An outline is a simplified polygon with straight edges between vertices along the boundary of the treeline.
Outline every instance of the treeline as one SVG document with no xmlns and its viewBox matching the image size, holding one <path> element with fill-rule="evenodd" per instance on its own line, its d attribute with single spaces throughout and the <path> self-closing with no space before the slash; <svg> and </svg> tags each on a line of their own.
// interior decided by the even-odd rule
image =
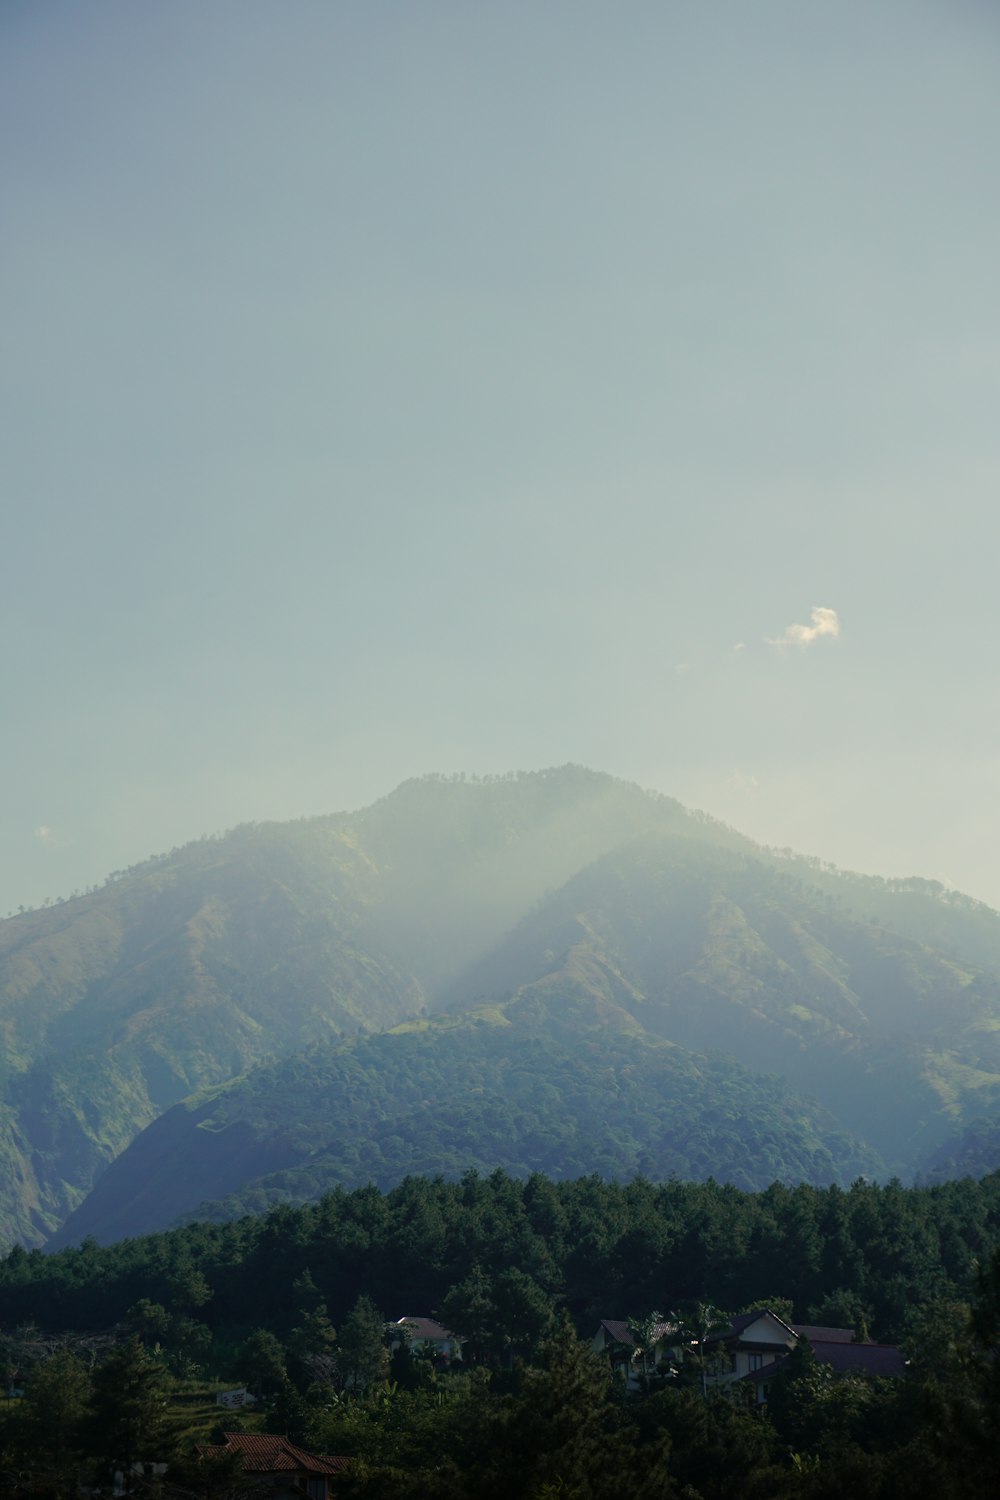
<svg viewBox="0 0 1000 1500">
<path fill-rule="evenodd" d="M 394 1317 L 432 1313 L 474 1271 L 492 1282 L 509 1270 L 527 1278 L 553 1310 L 567 1309 L 583 1330 L 600 1318 L 636 1315 L 677 1302 L 705 1299 L 727 1310 L 778 1296 L 788 1299 L 796 1321 L 848 1325 L 862 1315 L 875 1337 L 890 1342 L 902 1337 L 911 1313 L 934 1298 L 967 1298 L 976 1261 L 985 1261 L 1000 1236 L 1000 1174 L 919 1188 L 858 1182 L 848 1189 L 774 1186 L 756 1194 L 713 1183 L 608 1183 L 595 1176 L 557 1183 L 537 1174 L 521 1181 L 498 1171 L 484 1177 L 470 1171 L 459 1183 L 413 1177 L 385 1194 L 373 1187 L 329 1193 L 313 1205 L 276 1207 L 262 1217 L 219 1224 L 203 1223 L 102 1247 L 92 1241 L 56 1254 L 14 1248 L 0 1264 L 0 1328 L 32 1323 L 42 1330 L 100 1330 L 119 1324 L 142 1298 L 168 1307 L 185 1279 L 196 1275 L 208 1294 L 200 1298 L 196 1315 L 213 1337 L 250 1325 L 281 1329 L 297 1316 L 293 1287 L 307 1272 L 336 1321 L 363 1295 Z"/>
<path fill-rule="evenodd" d="M 166 1473 L 128 1480 L 135 1493 L 237 1498 L 245 1493 L 237 1473 L 192 1458 L 192 1430 L 170 1423 L 178 1398 L 197 1378 L 246 1383 L 260 1401 L 252 1416 L 227 1414 L 219 1427 L 285 1432 L 307 1447 L 353 1459 L 335 1493 L 374 1500 L 617 1499 L 623 1492 L 650 1500 L 721 1500 L 737 1491 L 753 1500 L 838 1497 L 909 1500 L 929 1493 L 964 1500 L 992 1495 L 1000 1405 L 1000 1175 L 919 1189 L 856 1183 L 850 1190 L 775 1187 L 754 1195 L 716 1184 L 518 1181 L 498 1172 L 453 1183 L 411 1178 L 392 1191 L 334 1192 L 310 1207 L 277 1207 L 262 1218 L 187 1228 L 103 1247 L 92 1242 L 53 1255 L 14 1249 L 0 1265 L 0 1352 L 7 1384 L 25 1391 L 0 1424 L 0 1481 L 10 1496 L 70 1495 L 81 1484 L 106 1484 L 121 1461 L 170 1464 Z M 704 1394 L 695 1357 L 647 1376 L 635 1393 L 587 1346 L 601 1318 L 631 1318 L 637 1330 L 655 1310 L 704 1310 L 711 1302 L 716 1318 L 766 1303 L 795 1321 L 855 1326 L 861 1336 L 902 1343 L 911 1361 L 907 1380 L 841 1377 L 797 1350 L 762 1413 L 737 1386 Z M 409 1347 L 385 1321 L 430 1314 L 465 1335 L 464 1360 L 447 1369 L 427 1351 Z"/>
</svg>

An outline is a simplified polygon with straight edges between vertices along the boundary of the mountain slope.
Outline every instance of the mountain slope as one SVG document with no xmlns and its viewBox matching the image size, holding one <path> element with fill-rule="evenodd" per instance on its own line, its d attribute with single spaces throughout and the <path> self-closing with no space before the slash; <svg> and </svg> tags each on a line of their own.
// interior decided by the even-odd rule
<svg viewBox="0 0 1000 1500">
<path fill-rule="evenodd" d="M 627 976 L 637 1000 L 629 1006 L 646 1029 L 699 1052 L 724 1045 L 747 1066 L 787 1074 L 797 1089 L 812 1095 L 882 1156 L 890 1170 L 908 1173 L 921 1152 L 946 1136 L 957 1118 L 1000 1105 L 1000 978 L 847 912 L 843 906 L 786 871 L 750 854 L 676 838 L 649 836 L 621 847 L 576 876 L 519 925 L 504 944 L 464 974 L 451 993 L 469 998 L 507 993 L 547 973 L 555 953 L 581 944 L 599 952 Z"/>
<path fill-rule="evenodd" d="M 505 1003 L 533 986 L 556 1006 L 568 953 L 621 977 L 609 1036 L 625 1026 L 700 1054 L 724 1044 L 746 1067 L 788 1074 L 797 1093 L 813 1096 L 892 1168 L 907 1171 L 917 1148 L 931 1150 L 969 1117 L 993 1114 L 1000 1084 L 1000 915 L 930 883 L 845 876 L 815 861 L 757 848 L 742 836 L 665 798 L 577 767 L 478 781 L 429 777 L 408 783 L 366 810 L 281 825 L 248 826 L 189 846 L 115 877 L 100 892 L 0 923 L 0 1235 L 37 1244 L 59 1225 L 140 1131 L 189 1094 L 240 1076 L 261 1062 L 449 1008 L 467 1010 L 485 997 Z"/>
<path fill-rule="evenodd" d="M 143 1127 L 194 1089 L 238 1075 L 255 1062 L 318 1040 L 382 1028 L 435 1002 L 435 989 L 449 973 L 483 953 L 551 885 L 650 822 L 680 826 L 690 819 L 677 804 L 593 772 L 568 768 L 484 783 L 432 778 L 407 784 L 367 810 L 281 825 L 244 826 L 218 839 L 203 840 L 112 878 L 99 892 L 0 922 L 0 1031 L 4 1044 L 0 1080 L 0 1239 L 39 1243 L 84 1196 L 103 1169 Z"/>
<path fill-rule="evenodd" d="M 702 1057 L 644 1033 L 612 996 L 618 981 L 581 962 L 564 970 L 557 993 L 534 986 L 504 1004 L 418 1021 L 372 1038 L 357 1039 L 256 1068 L 246 1078 L 176 1106 L 147 1129 L 109 1169 L 52 1242 L 53 1249 L 90 1235 L 104 1242 L 168 1226 L 206 1199 L 231 1198 L 220 1212 L 236 1215 L 281 1199 L 305 1200 L 335 1185 L 393 1185 L 414 1172 L 457 1178 L 470 1168 L 571 1177 L 596 1172 L 608 1177 L 715 1178 L 743 1187 L 761 1187 L 774 1180 L 846 1183 L 881 1166 L 876 1156 L 851 1139 L 818 1107 L 795 1097 L 778 1079 L 762 1077 L 728 1059 Z"/>
<path fill-rule="evenodd" d="M 227 1198 L 226 1213 L 372 1180 L 386 1188 L 412 1172 L 459 1174 L 470 1166 L 564 1177 L 595 1170 L 618 1176 L 712 1175 L 745 1187 L 783 1179 L 822 1182 L 913 1167 L 914 1153 L 948 1134 L 961 1105 L 942 1097 L 941 1077 L 975 1076 L 965 1091 L 979 1108 L 985 1093 L 1000 1098 L 1000 1077 L 963 1062 L 977 1028 L 1000 1013 L 1000 982 L 891 932 L 842 914 L 824 896 L 744 853 L 663 832 L 634 839 L 589 866 L 540 903 L 499 946 L 456 979 L 441 998 L 467 997 L 463 1006 L 377 1037 L 277 1063 L 175 1109 L 144 1133 L 108 1172 L 54 1243 L 145 1232 L 197 1208 L 200 1199 Z M 729 1058 L 703 1055 L 724 1037 Z"/>
</svg>

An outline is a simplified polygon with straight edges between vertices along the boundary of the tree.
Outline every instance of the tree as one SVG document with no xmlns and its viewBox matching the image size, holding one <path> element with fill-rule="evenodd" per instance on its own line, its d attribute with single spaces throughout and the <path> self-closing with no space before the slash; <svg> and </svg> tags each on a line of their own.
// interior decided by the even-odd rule
<svg viewBox="0 0 1000 1500">
<path fill-rule="evenodd" d="M 357 1392 L 365 1390 L 372 1385 L 385 1379 L 388 1372 L 389 1358 L 385 1340 L 385 1321 L 369 1298 L 362 1294 L 357 1300 L 342 1325 L 338 1349 L 341 1378 L 345 1388 Z"/>
<path fill-rule="evenodd" d="M 655 1310 L 644 1317 L 627 1319 L 627 1326 L 633 1340 L 633 1357 L 639 1360 L 641 1375 L 641 1382 L 644 1390 L 648 1392 L 649 1380 L 649 1363 L 651 1358 L 655 1361 L 656 1346 L 664 1321 L 663 1314 Z"/>
<path fill-rule="evenodd" d="M 172 1446 L 165 1414 L 164 1372 L 161 1366 L 149 1357 L 138 1338 L 134 1336 L 117 1348 L 95 1372 L 88 1412 L 83 1425 L 84 1447 L 94 1461 L 99 1483 L 114 1483 L 115 1471 L 122 1471 L 125 1495 L 133 1494 L 136 1484 L 135 1467 L 146 1463 L 163 1462 L 169 1459 Z"/>
<path fill-rule="evenodd" d="M 189 1315 L 197 1311 L 212 1298 L 213 1292 L 204 1275 L 191 1265 L 184 1265 L 170 1280 L 170 1305 L 173 1312 L 180 1315 Z"/>
<path fill-rule="evenodd" d="M 935 1394 L 938 1419 L 938 1443 L 948 1469 L 962 1474 L 963 1484 L 957 1493 L 977 1497 L 995 1493 L 996 1475 L 997 1434 L 1000 1429 L 1000 1246 L 995 1247 L 986 1264 L 977 1265 L 975 1272 L 975 1296 L 969 1313 L 965 1337 L 958 1341 L 952 1371 Z"/>
<path fill-rule="evenodd" d="M 35 1489 L 60 1495 L 77 1493 L 78 1488 L 82 1429 L 91 1387 L 89 1375 L 81 1361 L 66 1351 L 59 1351 L 36 1367 L 32 1374 L 25 1397 L 17 1416 L 16 1442 L 25 1463 L 34 1470 Z"/>
<path fill-rule="evenodd" d="M 336 1373 L 336 1331 L 330 1321 L 325 1304 L 320 1303 L 311 1311 L 304 1311 L 299 1324 L 293 1329 L 288 1342 L 288 1351 L 295 1373 L 301 1384 L 311 1383 L 332 1384 Z"/>
<path fill-rule="evenodd" d="M 439 1314 L 444 1325 L 464 1339 L 463 1355 L 472 1363 L 483 1362 L 494 1343 L 497 1331 L 497 1314 L 492 1285 L 477 1264 L 463 1281 L 450 1289 L 441 1303 Z"/>
<path fill-rule="evenodd" d="M 573 1497 L 577 1500 L 619 1500 L 625 1493 L 633 1500 L 665 1500 L 674 1493 L 667 1469 L 668 1441 L 658 1433 L 650 1443 L 639 1444 L 637 1429 L 629 1423 L 619 1402 L 607 1367 L 576 1334 L 566 1317 L 541 1348 L 541 1367 L 526 1372 L 521 1392 L 509 1402 L 493 1439 L 493 1449 L 501 1464 L 483 1484 L 487 1494 L 509 1495 L 511 1474 L 517 1475 L 519 1494 Z"/>
<path fill-rule="evenodd" d="M 509 1354 L 530 1355 L 552 1326 L 553 1312 L 551 1299 L 531 1276 L 516 1268 L 511 1268 L 502 1272 L 495 1280 L 493 1294 L 495 1327 L 501 1334 L 503 1342 Z"/>
<path fill-rule="evenodd" d="M 722 1343 L 712 1337 L 731 1328 L 731 1320 L 726 1314 L 709 1302 L 697 1301 L 688 1307 L 686 1314 L 672 1313 L 671 1320 L 677 1324 L 681 1335 L 689 1344 L 698 1374 L 703 1397 L 707 1396 L 708 1379 L 717 1377 L 730 1363 Z"/>
<path fill-rule="evenodd" d="M 250 1336 L 242 1347 L 236 1367 L 236 1374 L 259 1396 L 271 1394 L 280 1389 L 288 1378 L 285 1350 L 274 1334 L 267 1330 L 258 1328 Z"/>
</svg>

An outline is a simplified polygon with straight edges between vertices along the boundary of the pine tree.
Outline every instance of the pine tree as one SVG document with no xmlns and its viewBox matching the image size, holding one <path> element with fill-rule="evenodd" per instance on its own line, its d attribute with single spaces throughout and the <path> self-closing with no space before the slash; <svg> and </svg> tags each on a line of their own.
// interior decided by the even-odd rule
<svg viewBox="0 0 1000 1500">
<path fill-rule="evenodd" d="M 94 1461 L 99 1484 L 113 1483 L 116 1470 L 122 1471 L 125 1495 L 133 1494 L 140 1481 L 136 1470 L 139 1465 L 169 1461 L 172 1446 L 165 1414 L 164 1373 L 163 1368 L 148 1356 L 139 1339 L 134 1336 L 115 1350 L 95 1372 L 88 1413 L 83 1425 L 84 1449 Z"/>
<path fill-rule="evenodd" d="M 361 1295 L 343 1323 L 339 1343 L 339 1357 L 341 1378 L 346 1388 L 355 1391 L 362 1391 L 387 1377 L 389 1357 L 385 1341 L 385 1324 L 382 1316 L 368 1297 Z"/>
<path fill-rule="evenodd" d="M 67 1351 L 59 1351 L 34 1369 L 26 1395 L 17 1416 L 15 1438 L 25 1463 L 33 1469 L 35 1489 L 38 1493 L 73 1494 L 79 1487 L 79 1473 L 82 1432 L 91 1388 L 90 1378 L 82 1363 Z"/>
<path fill-rule="evenodd" d="M 508 1404 L 501 1432 L 494 1437 L 495 1451 L 503 1456 L 503 1469 L 495 1469 L 486 1487 L 487 1493 L 507 1494 L 512 1473 L 518 1476 L 519 1492 L 529 1495 L 558 1495 L 577 1500 L 618 1500 L 625 1493 L 633 1500 L 667 1500 L 673 1492 L 667 1466 L 668 1442 L 660 1436 L 646 1446 L 639 1445 L 637 1429 L 630 1425 L 616 1396 L 608 1369 L 586 1344 L 579 1340 L 567 1317 L 541 1348 L 541 1367 L 526 1372 L 521 1393 Z"/>
</svg>

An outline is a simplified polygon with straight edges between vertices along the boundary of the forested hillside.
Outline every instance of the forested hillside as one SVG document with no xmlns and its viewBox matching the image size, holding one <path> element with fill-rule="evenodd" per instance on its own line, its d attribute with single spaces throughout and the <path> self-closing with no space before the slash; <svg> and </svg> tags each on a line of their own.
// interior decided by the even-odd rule
<svg viewBox="0 0 1000 1500">
<path fill-rule="evenodd" d="M 115 874 L 102 890 L 0 923 L 0 1017 L 6 1044 L 0 1111 L 0 1232 L 28 1244 L 40 1243 L 80 1208 L 62 1235 L 132 1232 L 221 1197 L 240 1205 L 315 1194 L 336 1183 L 392 1183 L 413 1170 L 459 1175 L 470 1164 L 522 1172 L 709 1175 L 750 1187 L 769 1178 L 844 1181 L 856 1173 L 921 1172 L 956 1130 L 1000 1111 L 1000 916 L 930 883 L 850 877 L 786 852 L 767 851 L 672 801 L 578 767 L 482 781 L 425 777 L 362 811 L 280 825 L 247 826 Z"/>
<path fill-rule="evenodd" d="M 219 1223 L 200 1221 L 174 1230 L 100 1247 L 92 1241 L 51 1254 L 15 1248 L 0 1264 L 0 1327 L 99 1329 L 120 1322 L 142 1297 L 164 1305 L 180 1296 L 178 1277 L 204 1277 L 197 1316 L 214 1335 L 260 1324 L 285 1329 L 298 1314 L 301 1279 L 308 1273 L 335 1323 L 362 1293 L 394 1317 L 437 1311 L 469 1276 L 483 1276 L 488 1288 L 515 1269 L 541 1291 L 553 1309 L 565 1305 L 585 1329 L 602 1317 L 623 1317 L 700 1298 L 731 1311 L 773 1298 L 786 1299 L 797 1322 L 848 1324 L 863 1316 L 874 1337 L 893 1342 L 903 1336 L 912 1316 L 936 1298 L 965 1297 L 971 1289 L 975 1261 L 987 1259 L 1000 1236 L 1000 1173 L 922 1188 L 856 1182 L 848 1189 L 774 1185 L 756 1194 L 712 1182 L 606 1183 L 595 1175 L 559 1183 L 537 1173 L 521 1181 L 499 1170 L 486 1176 L 470 1171 L 457 1183 L 412 1176 L 385 1194 L 373 1186 L 326 1194 L 311 1206 L 278 1205 L 264 1215 Z"/>
<path fill-rule="evenodd" d="M 392 1186 L 413 1172 L 460 1177 L 469 1168 L 567 1177 L 596 1171 L 609 1178 L 708 1178 L 756 1189 L 775 1181 L 847 1184 L 882 1167 L 879 1157 L 843 1132 L 825 1111 L 797 1097 L 779 1079 L 762 1076 L 726 1057 L 701 1057 L 642 1031 L 616 1003 L 567 987 L 555 995 L 525 991 L 513 1000 L 457 1016 L 440 1016 L 259 1067 L 245 1081 L 173 1107 L 110 1166 L 90 1195 L 50 1242 L 55 1247 L 92 1235 L 103 1242 L 168 1226 L 187 1213 L 227 1217 L 260 1210 L 275 1201 L 306 1201 L 336 1184 Z"/>
</svg>

